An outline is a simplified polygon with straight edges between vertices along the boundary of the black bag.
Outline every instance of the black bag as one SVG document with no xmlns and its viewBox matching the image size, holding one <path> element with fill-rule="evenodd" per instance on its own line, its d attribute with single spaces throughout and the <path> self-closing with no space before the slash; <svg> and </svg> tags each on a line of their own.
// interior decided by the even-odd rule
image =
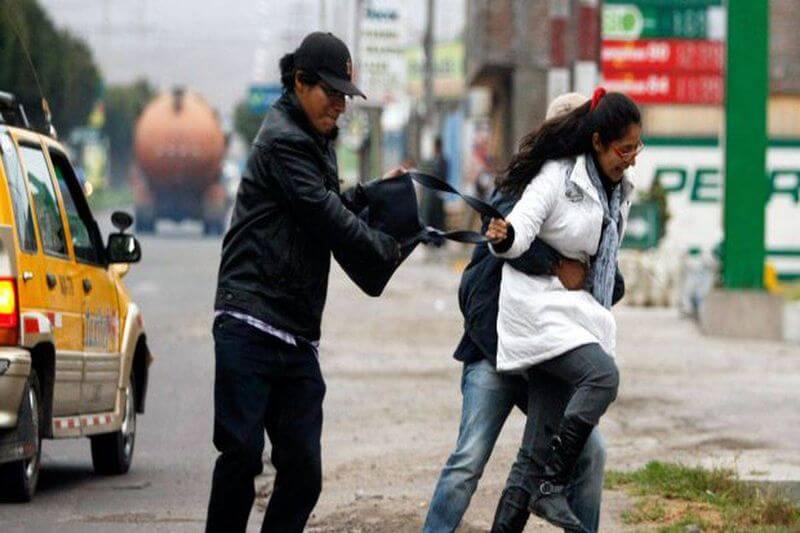
<svg viewBox="0 0 800 533">
<path fill-rule="evenodd" d="M 428 243 L 445 239 L 466 243 L 479 244 L 487 242 L 485 236 L 473 231 L 452 231 L 446 232 L 422 225 L 419 215 L 417 198 L 413 183 L 415 181 L 425 187 L 458 195 L 469 205 L 483 216 L 493 218 L 504 218 L 498 211 L 488 204 L 474 197 L 462 194 L 445 182 L 433 176 L 417 172 L 410 172 L 397 177 L 373 181 L 363 186 L 368 205 L 357 215 L 371 227 L 388 234 L 397 240 L 401 248 L 401 259 L 394 265 L 376 265 L 357 257 L 350 257 L 334 253 L 334 257 L 353 282 L 370 296 L 379 296 L 398 267 L 413 251 L 420 242 Z"/>
</svg>

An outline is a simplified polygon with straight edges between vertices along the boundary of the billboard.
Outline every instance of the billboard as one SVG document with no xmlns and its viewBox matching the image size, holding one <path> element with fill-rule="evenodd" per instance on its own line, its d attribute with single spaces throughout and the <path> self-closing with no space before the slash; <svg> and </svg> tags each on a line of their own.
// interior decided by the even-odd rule
<svg viewBox="0 0 800 533">
<path fill-rule="evenodd" d="M 724 80 L 722 76 L 716 75 L 646 72 L 622 71 L 604 71 L 604 85 L 607 90 L 626 94 L 640 104 L 669 104 L 673 103 L 694 104 L 706 104 L 711 105 L 720 103 L 724 95 Z"/>
<path fill-rule="evenodd" d="M 261 116 L 268 110 L 272 103 L 279 99 L 282 93 L 282 85 L 256 84 L 248 87 L 247 102 L 249 110 L 255 115 Z"/>
<path fill-rule="evenodd" d="M 725 55 L 724 44 L 720 41 L 663 39 L 653 39 L 655 40 L 634 41 L 604 40 L 601 53 L 601 62 L 603 71 L 674 71 L 721 74 L 724 68 Z"/>
<path fill-rule="evenodd" d="M 721 104 L 724 99 L 724 79 L 726 15 L 721 0 L 605 0 L 602 10 L 601 68 L 605 85 L 611 90 L 625 92 L 641 104 Z"/>
<path fill-rule="evenodd" d="M 653 3 L 646 0 L 629 0 L 620 2 L 612 0 L 607 0 L 604 4 L 602 12 L 602 33 L 605 38 L 621 40 L 634 40 L 654 38 L 701 39 L 722 40 L 725 36 L 725 10 L 719 3 L 707 5 L 672 2 Z"/>
<path fill-rule="evenodd" d="M 637 159 L 633 172 L 635 186 L 640 190 L 648 189 L 656 179 L 663 186 L 668 196 L 668 209 L 671 215 L 662 245 L 679 253 L 693 247 L 710 250 L 722 240 L 722 204 L 724 189 L 724 180 L 722 171 L 723 147 L 713 140 L 683 140 L 677 139 L 645 140 L 647 147 Z M 772 143 L 767 152 L 767 167 L 764 178 L 768 193 L 766 212 L 766 245 L 768 257 L 783 272 L 800 272 L 800 234 L 797 230 L 797 222 L 800 218 L 800 143 L 787 143 L 783 145 Z M 781 256 L 770 256 L 770 251 L 790 252 Z"/>
<path fill-rule="evenodd" d="M 404 99 L 403 89 L 406 82 L 406 69 L 405 52 L 402 42 L 404 27 L 404 15 L 402 2 L 398 0 L 377 0 L 366 3 L 361 21 L 360 59 L 357 66 L 360 70 L 356 72 L 357 84 L 367 96 L 370 103 L 376 102 L 383 105 L 395 103 Z"/>
</svg>

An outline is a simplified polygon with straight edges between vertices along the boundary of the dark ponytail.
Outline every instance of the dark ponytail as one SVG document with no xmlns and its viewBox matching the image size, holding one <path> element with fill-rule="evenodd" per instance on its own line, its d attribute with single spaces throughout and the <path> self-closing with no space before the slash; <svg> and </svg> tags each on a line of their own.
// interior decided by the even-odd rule
<svg viewBox="0 0 800 533">
<path fill-rule="evenodd" d="M 280 78 L 284 90 L 293 91 L 294 84 L 295 62 L 295 57 L 294 53 L 287 53 L 279 60 Z"/>
<path fill-rule="evenodd" d="M 295 53 L 287 53 L 279 60 L 280 76 L 281 83 L 285 91 L 294 92 L 294 79 L 297 72 L 301 73 L 300 80 L 307 85 L 316 85 L 320 80 L 319 76 L 314 73 L 300 70 L 295 67 Z"/>
<path fill-rule="evenodd" d="M 592 141 L 593 134 L 597 132 L 603 145 L 607 147 L 610 143 L 623 138 L 631 124 L 641 124 L 640 110 L 630 98 L 620 93 L 609 93 L 602 96 L 594 109 L 591 100 L 566 114 L 546 121 L 537 129 L 530 133 L 521 141 L 519 149 L 505 170 L 498 178 L 496 184 L 500 191 L 516 197 L 520 196 L 529 183 L 539 172 L 546 161 L 576 156 L 591 152 L 593 148 Z"/>
</svg>

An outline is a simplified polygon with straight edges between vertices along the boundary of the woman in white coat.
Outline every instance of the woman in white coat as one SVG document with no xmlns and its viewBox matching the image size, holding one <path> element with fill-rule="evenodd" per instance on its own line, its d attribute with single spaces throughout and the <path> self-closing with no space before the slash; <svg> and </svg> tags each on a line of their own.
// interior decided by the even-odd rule
<svg viewBox="0 0 800 533">
<path fill-rule="evenodd" d="M 549 121 L 523 139 L 522 146 L 497 184 L 504 193 L 522 196 L 506 220 L 493 219 L 486 233 L 494 255 L 511 259 L 523 253 L 537 236 L 566 257 L 583 261 L 588 266 L 587 285 L 583 290 L 569 291 L 553 276 L 529 276 L 506 264 L 503 268 L 498 319 L 497 370 L 525 372 L 530 380 L 528 418 L 519 457 L 528 461 L 532 483 L 529 511 L 565 529 L 580 530 L 582 525 L 570 508 L 563 492 L 587 438 L 617 394 L 619 376 L 614 360 L 616 324 L 610 311 L 618 249 L 621 242 L 633 187 L 626 174 L 641 150 L 641 116 L 637 107 L 627 96 L 598 89 L 591 101 L 564 116 Z M 558 427 L 536 421 L 544 417 L 541 410 L 555 408 L 564 410 Z M 560 391 L 560 398 L 553 398 L 554 391 Z M 540 397 L 547 390 L 551 397 Z"/>
</svg>

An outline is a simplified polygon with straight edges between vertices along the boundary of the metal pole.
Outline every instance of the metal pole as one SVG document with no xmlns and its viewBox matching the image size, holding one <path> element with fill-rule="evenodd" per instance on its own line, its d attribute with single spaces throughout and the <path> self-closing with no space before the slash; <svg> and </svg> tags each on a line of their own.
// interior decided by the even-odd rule
<svg viewBox="0 0 800 533">
<path fill-rule="evenodd" d="M 425 58 L 424 69 L 424 125 L 431 126 L 435 124 L 434 115 L 434 42 L 433 34 L 434 32 L 434 24 L 435 0 L 427 0 L 427 18 L 423 42 L 423 46 Z"/>
<path fill-rule="evenodd" d="M 566 48 L 567 40 L 567 23 L 570 12 L 569 0 L 550 0 L 550 63 L 548 74 L 547 101 L 550 102 L 559 95 L 568 92 L 570 87 L 570 72 L 567 66 Z"/>
<path fill-rule="evenodd" d="M 359 82 L 361 64 L 360 41 L 362 28 L 363 0 L 355 0 L 355 13 L 353 41 L 353 54 L 354 72 L 353 77 L 355 82 Z"/>
<path fill-rule="evenodd" d="M 765 246 L 765 206 L 767 198 L 767 185 L 766 174 L 768 75 L 768 0 L 728 0 L 728 25 L 725 153 L 724 236 L 723 283 L 727 289 L 762 289 Z"/>
</svg>

